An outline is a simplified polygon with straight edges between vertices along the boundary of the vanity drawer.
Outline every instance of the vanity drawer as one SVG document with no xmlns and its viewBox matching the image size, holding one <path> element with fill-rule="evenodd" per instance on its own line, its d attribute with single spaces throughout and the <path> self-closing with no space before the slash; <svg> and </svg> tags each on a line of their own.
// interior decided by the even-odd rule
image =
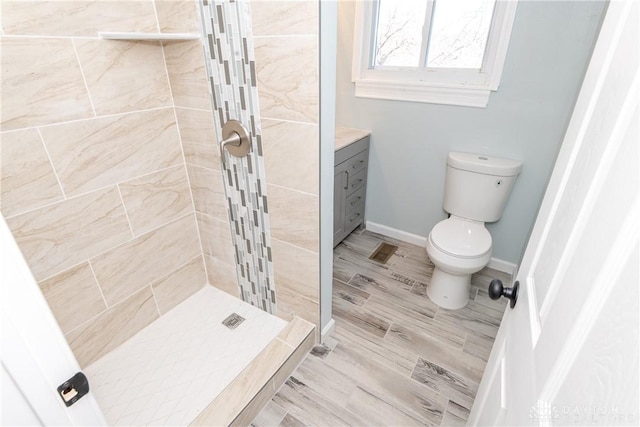
<svg viewBox="0 0 640 427">
<path fill-rule="evenodd" d="M 359 224 L 363 222 L 364 217 L 365 203 L 361 203 L 356 206 L 348 212 L 345 219 L 346 223 L 345 227 L 349 234 L 354 229 L 359 225 Z"/>
<path fill-rule="evenodd" d="M 365 186 L 367 175 L 367 170 L 366 168 L 354 173 L 356 174 L 349 173 L 347 183 L 347 197 L 351 196 L 354 192 Z"/>
<path fill-rule="evenodd" d="M 350 174 L 354 174 L 366 168 L 368 163 L 368 151 L 364 151 L 351 158 L 347 161 L 347 165 L 346 169 Z"/>
<path fill-rule="evenodd" d="M 360 204 L 364 203 L 365 199 L 366 191 L 366 187 L 362 186 L 351 195 L 347 198 L 346 207 L 347 212 L 350 213 L 354 209 Z"/>
</svg>

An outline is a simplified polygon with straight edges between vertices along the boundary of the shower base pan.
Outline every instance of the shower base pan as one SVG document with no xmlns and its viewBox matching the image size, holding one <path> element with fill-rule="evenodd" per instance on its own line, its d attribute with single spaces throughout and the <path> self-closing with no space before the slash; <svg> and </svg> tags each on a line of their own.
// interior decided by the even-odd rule
<svg viewBox="0 0 640 427">
<path fill-rule="evenodd" d="M 298 317 L 288 323 L 208 285 L 124 343 L 85 369 L 92 390 L 109 425 L 248 425 L 260 409 L 271 397 L 304 357 L 314 342 L 314 326 Z"/>
</svg>

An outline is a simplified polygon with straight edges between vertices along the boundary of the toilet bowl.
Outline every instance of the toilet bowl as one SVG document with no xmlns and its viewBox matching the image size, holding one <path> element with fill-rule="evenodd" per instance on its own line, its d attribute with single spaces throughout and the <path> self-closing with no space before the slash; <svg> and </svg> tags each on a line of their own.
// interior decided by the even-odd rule
<svg viewBox="0 0 640 427">
<path fill-rule="evenodd" d="M 435 267 L 430 281 L 427 287 L 427 295 L 434 302 L 445 309 L 460 309 L 468 303 L 471 275 L 479 271 L 489 263 L 492 255 L 492 238 L 484 223 L 497 221 L 501 218 L 508 198 L 516 178 L 521 171 L 521 162 L 514 160 L 469 153 L 452 152 L 448 154 L 443 207 L 450 217 L 436 224 L 428 235 L 426 246 L 427 253 Z"/>
<path fill-rule="evenodd" d="M 441 307 L 449 309 L 458 309 L 463 307 L 468 303 L 471 275 L 479 271 L 487 265 L 490 260 L 492 252 L 491 247 L 492 241 L 491 236 L 482 223 L 453 216 L 435 225 L 428 237 L 426 248 L 429 257 L 435 266 L 430 284 L 427 288 L 427 294 L 430 299 Z"/>
</svg>

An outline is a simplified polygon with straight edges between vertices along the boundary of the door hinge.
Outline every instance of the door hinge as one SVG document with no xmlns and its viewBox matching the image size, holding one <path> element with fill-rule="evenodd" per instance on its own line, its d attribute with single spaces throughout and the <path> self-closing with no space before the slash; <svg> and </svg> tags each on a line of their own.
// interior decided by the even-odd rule
<svg viewBox="0 0 640 427">
<path fill-rule="evenodd" d="M 82 372 L 78 372 L 71 378 L 66 381 L 57 388 L 57 390 L 63 401 L 68 408 L 89 392 L 89 383 L 87 377 Z"/>
</svg>

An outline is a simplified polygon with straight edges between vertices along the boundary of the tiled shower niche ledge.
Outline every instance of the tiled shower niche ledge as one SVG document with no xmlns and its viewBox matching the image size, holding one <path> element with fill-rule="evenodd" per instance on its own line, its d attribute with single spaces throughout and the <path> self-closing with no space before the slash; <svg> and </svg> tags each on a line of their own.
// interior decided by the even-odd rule
<svg viewBox="0 0 640 427">
<path fill-rule="evenodd" d="M 288 323 L 208 285 L 117 348 L 83 370 L 89 379 L 92 389 L 109 425 L 227 425 L 252 419 L 304 357 L 313 344 L 313 325 L 298 318 Z M 246 319 L 232 330 L 224 326 L 221 322 L 233 312 Z"/>
</svg>

